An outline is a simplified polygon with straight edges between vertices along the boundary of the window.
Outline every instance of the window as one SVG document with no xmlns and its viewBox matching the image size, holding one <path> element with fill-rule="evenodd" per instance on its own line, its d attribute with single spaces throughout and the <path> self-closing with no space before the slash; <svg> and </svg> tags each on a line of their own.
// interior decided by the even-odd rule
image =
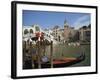
<svg viewBox="0 0 100 80">
<path fill-rule="evenodd" d="M 30 33 L 33 33 L 33 31 L 34 30 L 30 29 Z"/>
<path fill-rule="evenodd" d="M 27 29 L 25 29 L 24 31 L 24 35 L 25 34 L 29 33 Z"/>
<path fill-rule="evenodd" d="M 91 32 L 89 31 L 85 31 L 85 35 L 88 36 L 92 35 L 91 34 Z"/>
<path fill-rule="evenodd" d="M 35 27 L 36 31 L 40 31 L 40 28 L 37 26 Z"/>
</svg>

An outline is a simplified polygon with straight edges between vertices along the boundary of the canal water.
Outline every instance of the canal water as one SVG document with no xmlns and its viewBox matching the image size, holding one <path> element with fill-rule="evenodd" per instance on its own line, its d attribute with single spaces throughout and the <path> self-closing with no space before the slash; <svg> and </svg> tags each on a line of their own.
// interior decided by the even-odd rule
<svg viewBox="0 0 100 80">
<path fill-rule="evenodd" d="M 72 65 L 73 66 L 90 66 L 91 65 L 90 61 L 91 63 L 91 52 L 90 45 L 86 45 L 74 46 L 69 46 L 65 44 L 54 44 L 53 47 L 53 59 L 56 59 L 66 57 L 71 58 L 75 57 L 75 58 L 79 56 L 83 53 L 85 54 L 85 60 L 79 63 Z M 45 53 L 49 58 L 50 56 L 50 46 L 46 46 L 46 53 Z"/>
</svg>

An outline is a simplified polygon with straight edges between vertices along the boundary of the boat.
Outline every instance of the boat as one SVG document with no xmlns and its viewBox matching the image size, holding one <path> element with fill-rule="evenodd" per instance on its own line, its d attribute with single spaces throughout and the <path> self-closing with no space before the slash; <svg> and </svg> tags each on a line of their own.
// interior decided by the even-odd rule
<svg viewBox="0 0 100 80">
<path fill-rule="evenodd" d="M 85 54 L 81 54 L 81 55 L 75 58 L 71 57 L 73 58 L 68 58 L 64 57 L 59 59 L 53 59 L 53 68 L 67 67 L 80 62 L 84 60 L 85 58 Z M 50 68 L 51 66 L 51 65 L 50 61 L 46 62 L 41 62 L 41 68 Z M 34 68 L 38 68 L 38 63 L 37 62 L 33 65 L 35 65 Z"/>
</svg>

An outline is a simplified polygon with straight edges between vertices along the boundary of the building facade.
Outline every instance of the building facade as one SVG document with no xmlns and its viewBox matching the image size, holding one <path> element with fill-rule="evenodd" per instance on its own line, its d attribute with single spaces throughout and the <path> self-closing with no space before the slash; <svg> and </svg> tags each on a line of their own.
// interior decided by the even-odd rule
<svg viewBox="0 0 100 80">
<path fill-rule="evenodd" d="M 80 36 L 80 40 L 83 41 L 90 41 L 91 39 L 91 28 L 87 27 L 83 28 L 85 27 L 79 29 L 81 30 L 79 30 Z"/>
<path fill-rule="evenodd" d="M 90 27 L 84 27 L 84 26 L 79 29 L 77 29 L 77 30 L 72 27 L 69 27 L 71 26 L 67 23 L 66 19 L 64 22 L 64 26 L 62 28 L 59 26 L 57 25 L 53 27 L 55 28 L 50 29 L 46 29 L 42 30 L 39 25 L 25 26 L 23 28 L 23 40 L 24 38 L 28 38 L 28 39 L 32 37 L 35 37 L 36 34 L 35 33 L 39 32 L 43 32 L 44 34 L 45 39 L 50 40 L 51 39 L 56 42 L 56 41 L 61 42 L 61 41 L 66 42 L 70 42 L 85 41 L 90 41 L 91 39 L 91 25 L 88 26 Z"/>
</svg>

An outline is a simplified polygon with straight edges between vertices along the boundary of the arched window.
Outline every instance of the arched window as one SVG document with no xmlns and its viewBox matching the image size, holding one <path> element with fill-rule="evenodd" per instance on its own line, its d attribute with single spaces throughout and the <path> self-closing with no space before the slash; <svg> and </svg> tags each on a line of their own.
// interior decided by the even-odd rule
<svg viewBox="0 0 100 80">
<path fill-rule="evenodd" d="M 25 34 L 29 33 L 27 29 L 25 29 L 24 31 L 24 35 Z"/>
<path fill-rule="evenodd" d="M 37 25 L 35 28 L 36 31 L 40 31 L 40 29 Z"/>
<path fill-rule="evenodd" d="M 33 31 L 34 30 L 30 29 L 30 33 L 33 33 Z"/>
</svg>

